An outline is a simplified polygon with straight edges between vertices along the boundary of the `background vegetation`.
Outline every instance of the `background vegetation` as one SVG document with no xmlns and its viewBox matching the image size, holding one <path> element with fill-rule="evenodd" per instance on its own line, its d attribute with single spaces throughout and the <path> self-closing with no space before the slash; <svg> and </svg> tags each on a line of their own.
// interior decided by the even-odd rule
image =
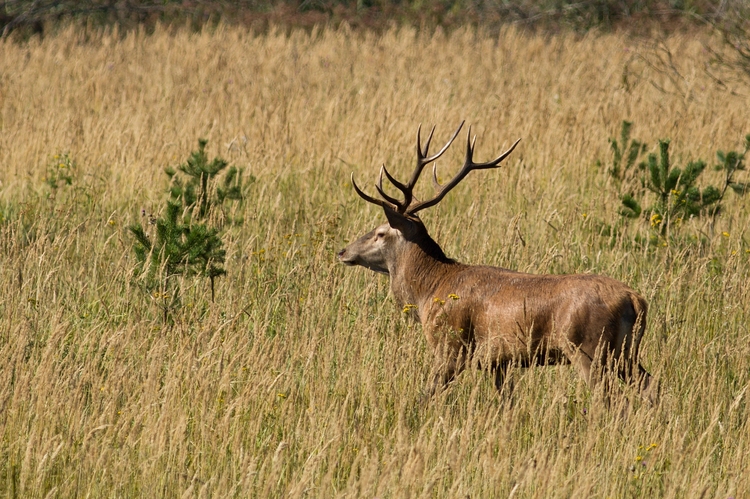
<svg viewBox="0 0 750 499">
<path fill-rule="evenodd" d="M 647 144 L 644 153 L 657 153 L 658 139 L 670 138 L 670 159 L 676 165 L 743 148 L 750 91 L 741 72 L 720 64 L 706 47 L 719 39 L 713 32 L 696 31 L 640 40 L 620 33 L 538 35 L 508 27 L 492 35 L 478 28 L 420 31 L 406 27 L 356 33 L 349 28 L 254 32 L 222 24 L 201 32 L 155 26 L 153 32 L 68 27 L 51 36 L 0 42 L 0 353 L 0 495 L 11 497 L 417 497 L 744 497 L 750 493 L 747 389 L 750 384 L 748 197 L 727 199 L 719 216 L 684 219 L 678 237 L 648 245 L 649 223 L 621 218 L 619 191 L 611 175 L 610 138 L 619 136 L 622 120 L 633 121 L 632 136 Z M 382 213 L 354 195 L 348 174 L 372 181 L 383 161 L 400 177 L 411 172 L 416 126 L 436 123 L 440 140 L 465 118 L 478 136 L 477 159 L 489 158 L 521 136 L 523 141 L 501 170 L 470 175 L 447 199 L 424 214 L 425 223 L 451 257 L 531 272 L 595 272 L 621 279 L 640 291 L 651 305 L 642 361 L 663 384 L 663 404 L 652 409 L 635 401 L 627 418 L 606 409 L 569 366 L 520 371 L 512 404 L 502 402 L 485 374 L 466 371 L 448 391 L 424 406 L 416 405 L 431 359 L 418 325 L 408 323 L 389 298 L 387 278 L 336 264 L 335 251 L 382 220 Z M 208 139 L 207 158 L 219 156 L 244 171 L 243 198 L 222 233 L 226 275 L 216 278 L 214 302 L 208 281 L 179 275 L 180 304 L 165 321 L 161 300 L 145 288 L 129 226 L 139 223 L 151 238 L 171 186 L 163 168 L 184 164 L 199 138 Z M 446 177 L 462 160 L 459 146 L 439 164 Z M 706 168 L 698 187 L 721 184 L 723 173 Z M 734 54 L 718 43 L 719 56 Z"/>
<path fill-rule="evenodd" d="M 23 35 L 56 26 L 62 21 L 74 21 L 95 26 L 116 25 L 122 28 L 145 27 L 152 30 L 156 22 L 190 26 L 199 30 L 207 23 L 214 25 L 219 22 L 241 25 L 263 30 L 270 26 L 303 27 L 310 28 L 323 22 L 337 26 L 343 23 L 381 30 L 395 24 L 433 28 L 437 26 L 450 29 L 472 24 L 493 30 L 510 23 L 529 28 L 550 30 L 571 29 L 585 31 L 594 28 L 609 29 L 623 27 L 636 31 L 646 31 L 655 27 L 670 29 L 706 24 L 717 26 L 731 35 L 750 17 L 750 8 L 744 0 L 573 0 L 242 0 L 234 1 L 212 0 L 6 0 L 0 4 L 0 27 L 5 35 L 19 29 Z"/>
</svg>

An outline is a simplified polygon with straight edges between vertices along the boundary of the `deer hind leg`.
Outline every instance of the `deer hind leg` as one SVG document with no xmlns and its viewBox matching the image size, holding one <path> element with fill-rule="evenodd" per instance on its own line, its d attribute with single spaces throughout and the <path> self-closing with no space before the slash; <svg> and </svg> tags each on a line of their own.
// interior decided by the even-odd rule
<svg viewBox="0 0 750 499">
<path fill-rule="evenodd" d="M 638 362 L 636 358 L 628 356 L 627 351 L 619 361 L 618 359 L 618 366 L 617 373 L 619 378 L 626 384 L 635 385 L 641 391 L 648 388 L 651 383 L 652 375 Z"/>
<path fill-rule="evenodd" d="M 652 375 L 639 363 L 637 363 L 638 372 L 635 376 L 631 377 L 631 383 L 635 384 L 640 396 L 652 406 L 658 405 L 660 398 L 660 387 L 659 382 L 654 379 Z"/>
<path fill-rule="evenodd" d="M 631 337 L 626 338 L 620 359 L 618 359 L 617 372 L 618 376 L 623 382 L 636 388 L 640 396 L 654 406 L 658 404 L 660 387 L 651 375 L 642 365 L 638 360 L 639 341 L 640 337 Z M 634 326 L 632 331 L 636 331 L 636 326 Z"/>
<path fill-rule="evenodd" d="M 566 349 L 565 355 L 578 370 L 592 392 L 598 389 L 601 390 L 605 404 L 609 407 L 611 400 L 611 396 L 614 389 L 614 381 L 608 361 L 609 361 L 607 352 L 600 346 L 592 356 L 580 347 L 573 349 L 571 344 L 571 348 Z"/>
</svg>

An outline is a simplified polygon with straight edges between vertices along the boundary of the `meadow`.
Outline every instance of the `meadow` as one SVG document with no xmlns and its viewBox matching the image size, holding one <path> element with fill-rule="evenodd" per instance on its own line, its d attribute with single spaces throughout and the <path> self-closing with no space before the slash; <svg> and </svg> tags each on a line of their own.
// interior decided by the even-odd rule
<svg viewBox="0 0 750 499">
<path fill-rule="evenodd" d="M 750 199 L 729 195 L 720 217 L 687 219 L 679 229 L 684 238 L 657 245 L 637 244 L 636 237 L 650 232 L 648 221 L 633 220 L 608 237 L 602 227 L 620 224 L 618 193 L 606 171 L 612 156 L 608 142 L 627 119 L 652 153 L 659 138 L 670 138 L 675 165 L 700 157 L 713 162 L 716 150 L 738 149 L 750 131 L 748 85 L 727 75 L 720 84 L 710 72 L 709 34 L 697 30 L 664 38 L 633 38 L 625 33 L 536 35 L 508 28 L 493 36 L 471 28 L 451 32 L 394 28 L 378 34 L 341 28 L 256 34 L 221 26 L 201 33 L 162 28 L 151 34 L 72 28 L 24 43 L 0 41 L 0 420 L 0 495 L 6 497 L 297 497 L 730 498 L 750 495 L 750 335 L 747 324 L 750 305 Z M 371 193 L 381 163 L 401 179 L 414 167 L 416 126 L 437 126 L 436 141 L 441 143 L 464 118 L 477 136 L 476 160 L 488 160 L 520 137 L 520 145 L 499 170 L 472 173 L 442 203 L 422 213 L 426 226 L 448 255 L 468 263 L 492 264 L 531 273 L 601 273 L 626 282 L 651 304 L 641 360 L 662 385 L 662 402 L 653 408 L 623 389 L 629 410 L 608 409 L 569 365 L 513 371 L 517 385 L 510 401 L 499 397 L 487 373 L 466 370 L 446 391 L 424 404 L 419 399 L 433 360 L 418 325 L 407 320 L 391 299 L 387 277 L 338 264 L 335 254 L 342 246 L 385 220 L 381 210 L 361 200 L 350 186 L 350 173 Z M 206 279 L 181 278 L 181 305 L 166 322 L 158 298 L 143 290 L 128 226 L 160 214 L 169 184 L 163 168 L 184 162 L 201 137 L 207 139 L 209 156 L 220 156 L 243 170 L 246 197 L 233 213 L 244 221 L 224 232 L 227 275 L 217 279 L 214 302 Z M 458 143 L 438 162 L 445 178 L 461 165 L 464 147 Z M 701 182 L 718 181 L 720 173 L 707 170 Z M 432 193 L 428 178 L 423 180 L 419 196 Z"/>
</svg>

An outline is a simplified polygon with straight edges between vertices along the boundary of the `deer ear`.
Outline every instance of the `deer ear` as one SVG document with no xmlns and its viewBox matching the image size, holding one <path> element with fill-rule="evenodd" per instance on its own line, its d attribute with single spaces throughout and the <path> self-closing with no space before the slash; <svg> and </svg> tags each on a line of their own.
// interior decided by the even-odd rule
<svg viewBox="0 0 750 499">
<path fill-rule="evenodd" d="M 414 234 L 417 229 L 417 225 L 414 221 L 410 220 L 407 216 L 396 211 L 387 206 L 384 206 L 384 210 L 390 226 L 408 236 L 409 235 Z"/>
</svg>

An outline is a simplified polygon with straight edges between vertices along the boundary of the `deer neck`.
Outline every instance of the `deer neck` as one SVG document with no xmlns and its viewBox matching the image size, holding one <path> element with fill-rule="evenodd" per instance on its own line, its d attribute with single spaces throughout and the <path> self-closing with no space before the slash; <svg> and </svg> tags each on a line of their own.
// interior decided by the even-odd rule
<svg viewBox="0 0 750 499">
<path fill-rule="evenodd" d="M 402 248 L 389 270 L 392 291 L 400 307 L 415 305 L 421 310 L 429 300 L 434 300 L 434 293 L 440 283 L 450 274 L 457 263 L 445 255 L 440 247 L 428 236 L 427 240 L 416 242 L 407 241 Z"/>
</svg>

